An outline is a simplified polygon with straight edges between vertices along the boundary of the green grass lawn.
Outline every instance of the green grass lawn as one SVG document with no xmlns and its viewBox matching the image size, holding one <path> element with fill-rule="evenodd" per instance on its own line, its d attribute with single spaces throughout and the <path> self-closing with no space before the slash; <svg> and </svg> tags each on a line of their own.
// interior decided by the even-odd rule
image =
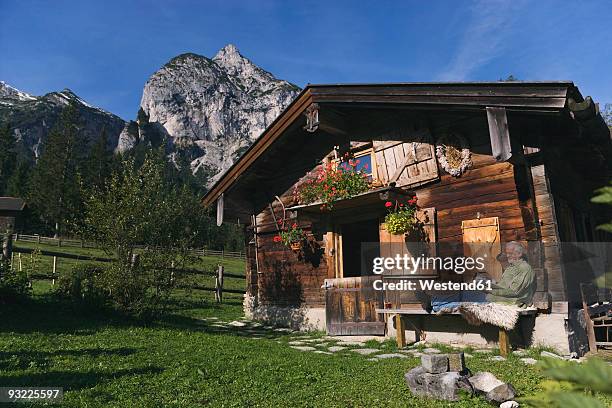
<svg viewBox="0 0 612 408">
<path fill-rule="evenodd" d="M 279 332 L 265 328 L 245 330 L 237 327 L 219 327 L 218 322 L 229 322 L 242 316 L 242 296 L 227 294 L 223 305 L 215 304 L 211 292 L 176 292 L 169 315 L 148 325 L 111 315 L 84 312 L 49 296 L 50 283 L 35 282 L 33 298 L 29 303 L 0 308 L 0 386 L 57 386 L 65 389 L 64 407 L 193 407 L 208 406 L 231 407 L 370 407 L 492 407 L 481 398 L 469 398 L 454 404 L 413 397 L 403 381 L 404 373 L 420 363 L 415 357 L 374 361 L 347 350 L 331 355 L 295 350 L 286 343 L 305 334 Z M 491 371 L 501 379 L 512 383 L 522 396 L 539 391 L 541 379 L 536 368 L 525 365 L 513 356 L 502 362 L 490 362 L 487 355 L 468 351 L 474 355 L 466 361 L 472 371 Z M 386 351 L 396 351 L 395 342 L 387 341 L 378 347 Z M 322 333 L 312 333 L 311 338 L 321 337 Z M 531 356 L 536 357 L 539 350 L 531 350 Z M 451 349 L 439 346 L 444 352 Z"/>
</svg>

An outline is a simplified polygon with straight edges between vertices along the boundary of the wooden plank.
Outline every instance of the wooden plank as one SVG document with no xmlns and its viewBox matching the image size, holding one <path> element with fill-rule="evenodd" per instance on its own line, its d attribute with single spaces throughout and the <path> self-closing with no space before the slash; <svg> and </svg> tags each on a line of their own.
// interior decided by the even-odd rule
<svg viewBox="0 0 612 408">
<path fill-rule="evenodd" d="M 504 329 L 503 328 L 499 328 L 499 341 L 500 355 L 505 358 L 507 358 L 511 349 L 508 332 Z"/>
<path fill-rule="evenodd" d="M 486 110 L 489 129 L 492 152 L 492 154 L 498 162 L 507 161 L 512 157 L 510 138 L 506 113 L 505 108 L 495 107 L 487 107 Z"/>
<path fill-rule="evenodd" d="M 405 329 L 404 323 L 401 314 L 395 314 L 396 331 L 397 348 L 402 349 L 406 346 Z"/>
</svg>

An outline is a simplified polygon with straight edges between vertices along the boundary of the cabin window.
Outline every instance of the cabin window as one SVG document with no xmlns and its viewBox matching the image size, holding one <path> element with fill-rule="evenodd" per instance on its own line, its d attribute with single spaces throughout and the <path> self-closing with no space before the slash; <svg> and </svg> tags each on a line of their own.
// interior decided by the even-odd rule
<svg viewBox="0 0 612 408">
<path fill-rule="evenodd" d="M 375 164 L 375 160 L 372 147 L 367 149 L 361 150 L 353 152 L 353 160 L 357 161 L 355 167 L 357 171 L 362 171 L 367 174 L 370 181 L 376 180 L 376 175 L 374 170 Z M 340 169 L 350 168 L 347 161 L 340 162 Z"/>
</svg>

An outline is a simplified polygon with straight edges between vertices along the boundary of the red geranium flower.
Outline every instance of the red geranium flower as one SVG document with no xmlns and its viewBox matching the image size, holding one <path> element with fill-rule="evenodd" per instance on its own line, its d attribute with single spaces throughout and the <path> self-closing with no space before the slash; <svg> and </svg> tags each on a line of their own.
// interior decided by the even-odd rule
<svg viewBox="0 0 612 408">
<path fill-rule="evenodd" d="M 277 243 L 282 241 L 282 239 L 280 235 L 275 235 L 277 236 L 274 236 L 273 240 L 276 244 Z"/>
<path fill-rule="evenodd" d="M 393 204 L 389 201 L 388 200 L 385 204 L 385 207 L 390 208 Z"/>
<path fill-rule="evenodd" d="M 297 228 L 297 223 L 294 223 L 292 226 L 292 228 Z"/>
</svg>

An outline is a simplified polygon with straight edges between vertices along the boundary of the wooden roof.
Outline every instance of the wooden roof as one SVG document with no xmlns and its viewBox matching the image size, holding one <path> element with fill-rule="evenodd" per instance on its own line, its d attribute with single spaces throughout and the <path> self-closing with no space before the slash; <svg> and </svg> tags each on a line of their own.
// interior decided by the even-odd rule
<svg viewBox="0 0 612 408">
<path fill-rule="evenodd" d="M 277 195 L 285 191 L 319 160 L 336 145 L 347 142 L 354 134 L 343 133 L 342 111 L 364 108 L 372 109 L 393 108 L 426 111 L 451 111 L 481 115 L 487 107 L 496 106 L 505 107 L 510 112 L 519 112 L 523 114 L 554 114 L 566 108 L 568 98 L 578 101 L 584 100 L 571 80 L 550 82 L 474 82 L 452 83 L 416 83 L 308 85 L 296 98 L 214 185 L 202 200 L 203 205 L 210 206 L 221 194 L 225 192 L 225 212 L 231 217 L 235 216 L 248 221 L 248 214 L 256 214 Z M 305 123 L 304 112 L 313 102 L 320 106 L 319 119 L 322 125 L 315 133 L 309 133 L 302 129 Z"/>
<path fill-rule="evenodd" d="M 23 199 L 14 197 L 0 197 L 0 211 L 22 211 L 25 207 L 25 202 Z"/>
</svg>

